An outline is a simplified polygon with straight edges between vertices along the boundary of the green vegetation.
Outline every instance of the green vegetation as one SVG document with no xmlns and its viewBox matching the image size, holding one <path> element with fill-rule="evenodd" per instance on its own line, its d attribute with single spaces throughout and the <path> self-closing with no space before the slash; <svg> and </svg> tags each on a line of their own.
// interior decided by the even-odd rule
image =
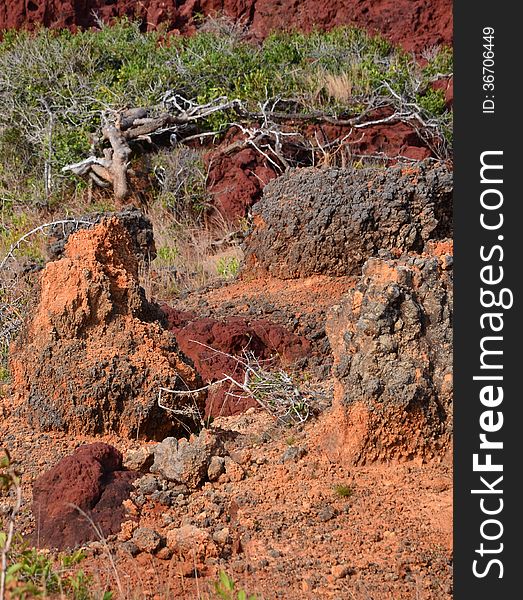
<svg viewBox="0 0 523 600">
<path fill-rule="evenodd" d="M 237 276 L 240 268 L 240 260 L 236 257 L 224 257 L 219 259 L 216 266 L 218 275 L 224 279 L 232 279 Z"/>
<path fill-rule="evenodd" d="M 214 586 L 217 597 L 223 600 L 256 600 L 256 595 L 249 595 L 243 590 L 236 590 L 236 585 L 233 579 L 225 572 L 221 571 L 219 575 L 219 579 Z"/>
<path fill-rule="evenodd" d="M 450 116 L 445 109 L 442 91 L 433 91 L 429 84 L 437 77 L 452 73 L 451 52 L 445 49 L 433 54 L 424 67 L 420 67 L 413 57 L 392 47 L 384 40 L 351 27 L 339 28 L 327 33 L 279 33 L 270 35 L 261 46 L 246 42 L 239 31 L 210 26 L 195 36 L 164 38 L 161 32 L 141 33 L 138 24 L 122 20 L 114 26 L 72 34 L 68 31 L 6 32 L 0 46 L 0 196 L 8 202 L 39 201 L 49 205 L 80 184 L 78 180 L 62 174 L 60 168 L 87 156 L 103 111 L 131 106 L 159 106 L 166 90 L 173 90 L 187 98 L 203 103 L 222 97 L 241 100 L 249 111 L 259 111 L 262 103 L 279 99 L 276 110 L 306 113 L 318 111 L 333 115 L 354 115 L 369 108 L 398 100 L 416 103 L 425 119 L 438 118 L 450 129 Z M 219 112 L 210 116 L 203 126 L 211 131 L 224 129 L 237 115 Z M 199 202 L 200 182 L 190 183 Z"/>
<path fill-rule="evenodd" d="M 334 486 L 334 492 L 338 497 L 343 498 L 347 498 L 351 497 L 354 493 L 354 487 L 351 485 L 341 484 Z"/>
</svg>

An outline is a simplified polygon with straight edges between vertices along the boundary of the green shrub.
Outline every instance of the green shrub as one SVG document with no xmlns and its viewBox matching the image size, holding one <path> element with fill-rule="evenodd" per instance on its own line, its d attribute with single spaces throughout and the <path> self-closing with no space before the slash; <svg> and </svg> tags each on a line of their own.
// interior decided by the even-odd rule
<svg viewBox="0 0 523 600">
<path fill-rule="evenodd" d="M 240 260 L 236 257 L 224 257 L 219 259 L 216 266 L 218 275 L 224 279 L 232 279 L 237 276 L 240 268 Z"/>
<path fill-rule="evenodd" d="M 256 600 L 256 595 L 249 595 L 242 589 L 237 591 L 235 582 L 226 572 L 222 571 L 219 574 L 219 578 L 217 582 L 215 582 L 214 586 L 216 594 L 221 600 Z"/>
<path fill-rule="evenodd" d="M 357 114 L 369 106 L 396 100 L 389 90 L 408 101 L 418 101 L 428 117 L 440 117 L 447 114 L 438 94 L 429 89 L 432 79 L 452 74 L 452 52 L 447 49 L 433 52 L 422 69 L 411 55 L 391 47 L 387 41 L 351 27 L 342 27 L 329 32 L 295 33 L 273 33 L 261 44 L 247 43 L 240 34 L 231 35 L 225 26 L 209 28 L 192 36 L 164 39 L 162 32 L 141 33 L 139 24 L 123 19 L 108 27 L 76 32 L 41 29 L 35 33 L 7 32 L 0 43 L 0 185 L 1 194 L 10 187 L 2 181 L 2 171 L 18 172 L 22 179 L 42 180 L 47 164 L 52 165 L 52 177 L 61 177 L 60 168 L 86 155 L 89 147 L 89 135 L 99 128 L 102 111 L 130 106 L 158 106 L 166 91 L 170 89 L 200 102 L 208 102 L 223 96 L 240 99 L 251 111 L 259 111 L 260 103 L 273 98 L 291 98 L 290 111 L 318 110 L 331 114 Z M 238 116 L 224 112 L 211 115 L 201 126 L 215 132 L 221 130 Z M 53 185 L 53 193 L 60 198 L 78 184 L 74 176 L 68 176 L 69 186 Z M 28 183 L 24 198 L 41 199 L 41 186 L 31 187 Z"/>
</svg>

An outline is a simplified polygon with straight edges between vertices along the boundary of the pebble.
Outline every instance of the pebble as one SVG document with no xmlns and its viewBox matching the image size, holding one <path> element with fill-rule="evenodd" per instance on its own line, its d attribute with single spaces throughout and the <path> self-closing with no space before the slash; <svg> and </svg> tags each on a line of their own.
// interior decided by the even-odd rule
<svg viewBox="0 0 523 600">
<path fill-rule="evenodd" d="M 123 462 L 123 466 L 128 470 L 147 472 L 152 464 L 154 459 L 153 448 L 150 446 L 144 446 L 134 450 L 128 451 Z"/>
<path fill-rule="evenodd" d="M 305 448 L 297 446 L 291 446 L 286 449 L 282 456 L 280 460 L 281 463 L 292 461 L 296 462 L 305 456 L 307 452 Z"/>
<path fill-rule="evenodd" d="M 350 568 L 346 565 L 334 565 L 331 570 L 332 575 L 337 579 L 341 579 L 345 577 L 349 574 L 350 570 Z"/>
<path fill-rule="evenodd" d="M 225 467 L 225 459 L 220 456 L 213 456 L 210 461 L 207 471 L 207 476 L 210 481 L 216 481 L 224 471 Z"/>
<path fill-rule="evenodd" d="M 218 530 L 214 533 L 212 537 L 214 541 L 218 544 L 223 546 L 223 545 L 227 544 L 230 540 L 230 532 L 229 528 L 225 527 L 223 528 Z"/>
<path fill-rule="evenodd" d="M 144 527 L 134 530 L 132 541 L 140 551 L 145 552 L 153 553 L 159 549 L 162 544 L 163 540 L 159 533 L 152 529 Z"/>
<path fill-rule="evenodd" d="M 332 519 L 336 516 L 336 512 L 335 509 L 330 506 L 325 506 L 318 511 L 317 515 L 320 521 L 325 522 L 326 522 Z"/>
</svg>

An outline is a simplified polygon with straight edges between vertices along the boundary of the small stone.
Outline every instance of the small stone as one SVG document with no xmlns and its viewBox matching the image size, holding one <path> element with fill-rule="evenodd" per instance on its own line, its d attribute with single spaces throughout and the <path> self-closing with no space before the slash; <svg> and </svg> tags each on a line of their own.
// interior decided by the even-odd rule
<svg viewBox="0 0 523 600">
<path fill-rule="evenodd" d="M 129 554 L 133 557 L 135 557 L 140 551 L 138 547 L 136 545 L 132 540 L 130 540 L 120 544 L 120 548 L 125 552 Z"/>
<path fill-rule="evenodd" d="M 168 547 L 164 546 L 157 551 L 156 556 L 158 559 L 163 560 L 169 560 L 171 559 L 173 554 L 172 550 Z"/>
<path fill-rule="evenodd" d="M 153 463 L 154 457 L 152 446 L 143 446 L 135 450 L 128 451 L 123 460 L 123 465 L 127 470 L 136 471 L 147 472 Z"/>
<path fill-rule="evenodd" d="M 161 546 L 163 541 L 162 536 L 152 529 L 144 527 L 142 527 L 135 530 L 133 536 L 132 540 L 138 549 L 143 552 L 155 553 Z"/>
<path fill-rule="evenodd" d="M 178 485 L 171 483 L 170 482 L 169 489 L 172 493 L 174 496 L 183 495 L 187 495 L 190 493 L 188 487 L 182 484 Z"/>
<path fill-rule="evenodd" d="M 182 438 L 178 440 L 172 437 L 166 438 L 154 448 L 154 462 L 151 468 L 151 472 L 158 473 L 168 480 L 184 484 L 193 489 L 199 487 L 207 474 L 207 468 L 218 443 L 215 437 L 204 429 L 198 436 L 192 435 L 189 440 Z"/>
<path fill-rule="evenodd" d="M 215 542 L 220 545 L 223 546 L 228 543 L 229 540 L 230 542 L 230 532 L 229 528 L 225 527 L 215 532 L 212 537 Z"/>
<path fill-rule="evenodd" d="M 118 539 L 122 542 L 129 541 L 132 537 L 133 533 L 137 527 L 137 522 L 129 520 L 122 523 L 121 529 L 118 535 Z"/>
<path fill-rule="evenodd" d="M 251 461 L 252 455 L 251 451 L 249 449 L 240 450 L 235 452 L 230 452 L 230 457 L 238 464 L 244 466 L 248 464 Z"/>
<path fill-rule="evenodd" d="M 171 506 L 173 501 L 172 492 L 160 490 L 155 492 L 151 495 L 151 499 L 155 502 L 164 506 Z"/>
<path fill-rule="evenodd" d="M 349 574 L 350 570 L 349 566 L 343 565 L 334 565 L 331 570 L 331 572 L 335 579 L 341 579 L 345 577 Z"/>
<path fill-rule="evenodd" d="M 218 456 L 213 456 L 210 461 L 207 472 L 208 479 L 211 481 L 216 481 L 219 477 L 224 471 L 225 465 L 225 458 Z"/>
<path fill-rule="evenodd" d="M 330 506 L 325 506 L 318 511 L 317 515 L 320 521 L 325 522 L 326 522 L 332 519 L 336 516 L 336 512 L 335 509 Z"/>
<path fill-rule="evenodd" d="M 148 474 L 134 481 L 134 485 L 135 489 L 139 492 L 140 495 L 150 495 L 160 489 L 160 482 L 156 476 Z"/>
<path fill-rule="evenodd" d="M 99 541 L 94 541 L 90 543 L 89 544 L 89 548 L 93 555 L 94 556 L 101 554 L 105 549 L 105 547 L 103 543 Z"/>
<path fill-rule="evenodd" d="M 225 457 L 225 473 L 227 477 L 230 482 L 238 482 L 244 479 L 245 473 L 244 469 L 240 465 L 234 461 L 229 457 Z"/>
<path fill-rule="evenodd" d="M 215 543 L 208 532 L 192 525 L 184 525 L 181 527 L 167 532 L 167 546 L 176 554 L 189 561 L 203 561 L 207 558 L 217 556 L 217 549 Z"/>
<path fill-rule="evenodd" d="M 292 461 L 296 462 L 305 456 L 307 452 L 305 448 L 296 446 L 289 446 L 283 454 L 280 460 L 281 463 Z"/>
</svg>

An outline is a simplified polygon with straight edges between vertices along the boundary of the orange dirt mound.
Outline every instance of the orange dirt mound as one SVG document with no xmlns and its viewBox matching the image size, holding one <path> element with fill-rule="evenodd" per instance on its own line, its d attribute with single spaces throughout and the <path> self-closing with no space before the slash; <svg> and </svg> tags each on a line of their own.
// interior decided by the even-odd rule
<svg viewBox="0 0 523 600">
<path fill-rule="evenodd" d="M 174 337 L 155 322 L 160 313 L 155 305 L 150 304 L 138 282 L 138 262 L 132 252 L 129 234 L 115 217 L 89 230 L 83 230 L 70 237 L 63 259 L 48 263 L 42 274 L 40 299 L 34 313 L 30 315 L 22 332 L 12 346 L 10 358 L 15 408 L 37 429 L 97 434 L 112 431 L 124 435 L 161 439 L 179 427 L 183 414 L 174 417 L 159 407 L 157 401 L 159 388 L 194 389 L 200 386 L 199 377 L 180 355 Z M 203 399 L 193 395 L 178 400 L 186 409 L 202 403 Z"/>
</svg>

